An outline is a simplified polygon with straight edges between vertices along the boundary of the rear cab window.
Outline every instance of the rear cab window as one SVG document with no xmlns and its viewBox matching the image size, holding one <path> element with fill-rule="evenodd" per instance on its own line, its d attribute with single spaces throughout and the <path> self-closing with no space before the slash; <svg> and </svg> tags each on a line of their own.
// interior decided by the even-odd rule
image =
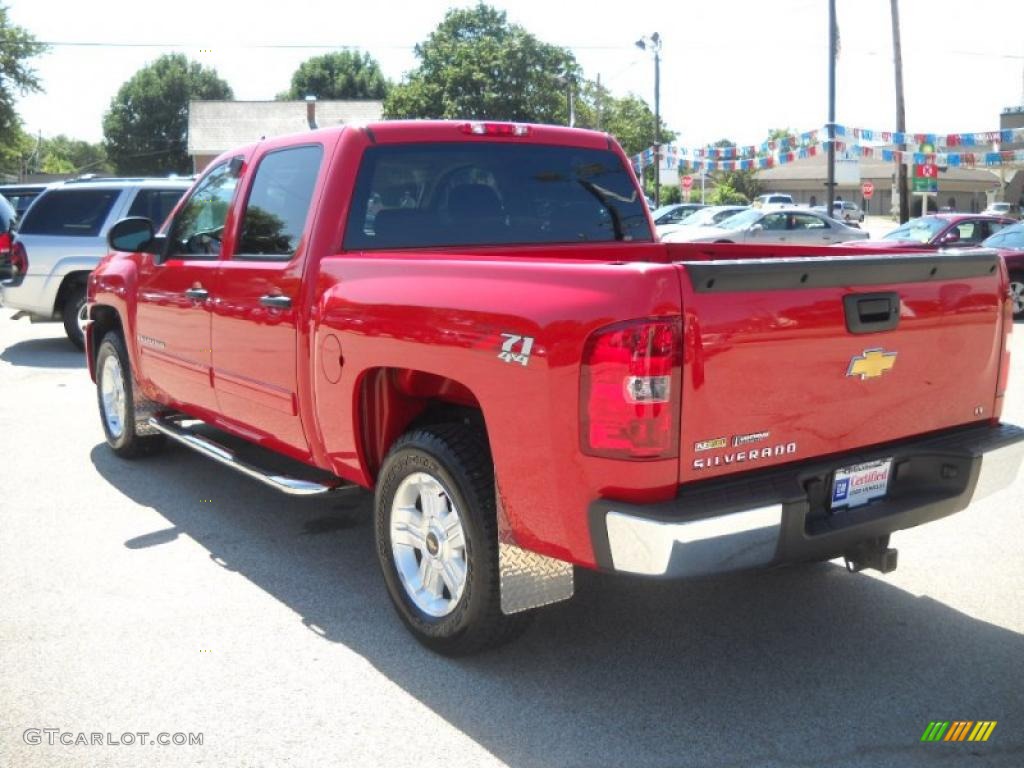
<svg viewBox="0 0 1024 768">
<path fill-rule="evenodd" d="M 643 199 L 618 155 L 612 151 L 547 145 L 485 143 L 475 144 L 454 143 L 377 145 L 365 151 L 345 232 L 345 250 L 375 250 L 418 247 L 552 244 L 653 240 Z"/>
<path fill-rule="evenodd" d="M 62 188 L 49 191 L 36 200 L 27 212 L 19 227 L 19 235 L 42 235 L 92 237 L 99 235 L 111 210 L 121 193 L 121 189 L 76 189 Z"/>
</svg>

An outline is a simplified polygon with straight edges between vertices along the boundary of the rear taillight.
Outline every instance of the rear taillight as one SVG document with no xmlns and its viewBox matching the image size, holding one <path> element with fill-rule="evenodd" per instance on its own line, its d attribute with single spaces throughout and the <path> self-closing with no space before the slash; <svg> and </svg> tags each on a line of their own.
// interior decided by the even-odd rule
<svg viewBox="0 0 1024 768">
<path fill-rule="evenodd" d="M 9 257 L 11 249 L 11 236 L 9 232 L 0 232 L 0 257 L 5 259 Z"/>
<path fill-rule="evenodd" d="M 582 451 L 587 455 L 623 459 L 658 459 L 678 457 L 681 361 L 681 323 L 679 319 L 645 319 L 608 326 L 591 335 L 585 346 L 581 377 L 580 423 Z"/>
<path fill-rule="evenodd" d="M 27 252 L 23 244 L 19 241 L 15 240 L 11 247 L 11 264 L 14 276 L 27 274 L 28 268 L 28 259 Z"/>
</svg>

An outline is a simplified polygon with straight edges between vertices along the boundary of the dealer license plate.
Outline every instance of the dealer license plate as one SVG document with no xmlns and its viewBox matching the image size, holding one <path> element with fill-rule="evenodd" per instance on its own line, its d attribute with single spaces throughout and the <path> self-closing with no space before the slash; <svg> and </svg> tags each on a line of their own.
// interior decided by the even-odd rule
<svg viewBox="0 0 1024 768">
<path fill-rule="evenodd" d="M 861 506 L 876 498 L 884 496 L 887 492 L 893 460 L 889 458 L 838 469 L 835 473 L 832 486 L 831 509 Z"/>
</svg>

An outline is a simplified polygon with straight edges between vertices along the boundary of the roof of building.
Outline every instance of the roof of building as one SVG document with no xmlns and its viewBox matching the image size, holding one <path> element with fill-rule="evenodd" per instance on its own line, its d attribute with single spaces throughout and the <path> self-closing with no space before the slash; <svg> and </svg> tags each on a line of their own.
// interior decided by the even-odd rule
<svg viewBox="0 0 1024 768">
<path fill-rule="evenodd" d="M 823 180 L 827 173 L 827 156 L 821 151 L 817 156 L 757 171 L 757 176 L 760 181 L 773 184 L 802 180 Z M 983 168 L 950 167 L 940 169 L 940 180 L 967 182 L 982 186 L 998 187 L 1000 183 L 997 173 Z M 894 164 L 880 159 L 868 158 L 860 158 L 860 174 L 862 179 L 881 180 L 888 182 L 894 172 Z"/>
<path fill-rule="evenodd" d="M 308 130 L 306 101 L 191 101 L 189 106 L 188 154 L 218 154 L 233 147 L 250 143 L 268 137 L 284 135 Z M 335 126 L 347 123 L 379 120 L 383 112 L 383 102 L 375 100 L 349 100 L 345 101 L 319 101 L 315 102 L 316 120 L 319 127 Z"/>
</svg>

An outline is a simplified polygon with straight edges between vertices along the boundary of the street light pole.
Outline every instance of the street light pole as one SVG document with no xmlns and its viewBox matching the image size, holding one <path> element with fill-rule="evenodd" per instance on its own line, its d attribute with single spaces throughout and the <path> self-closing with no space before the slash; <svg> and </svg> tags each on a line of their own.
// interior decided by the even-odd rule
<svg viewBox="0 0 1024 768">
<path fill-rule="evenodd" d="M 660 61 L 661 39 L 659 33 L 655 32 L 648 36 L 643 37 L 634 44 L 643 51 L 649 49 L 654 53 L 655 72 L 654 95 L 655 119 L 654 142 L 655 146 L 654 157 L 654 190 L 655 208 L 660 207 L 660 162 L 661 158 L 660 109 Z"/>
<path fill-rule="evenodd" d="M 828 92 L 828 125 L 827 129 L 828 139 L 827 195 L 828 199 L 826 210 L 829 216 L 834 212 L 835 184 L 835 92 L 837 32 L 835 0 L 829 0 L 829 66 L 828 75 L 829 79 Z"/>
</svg>

